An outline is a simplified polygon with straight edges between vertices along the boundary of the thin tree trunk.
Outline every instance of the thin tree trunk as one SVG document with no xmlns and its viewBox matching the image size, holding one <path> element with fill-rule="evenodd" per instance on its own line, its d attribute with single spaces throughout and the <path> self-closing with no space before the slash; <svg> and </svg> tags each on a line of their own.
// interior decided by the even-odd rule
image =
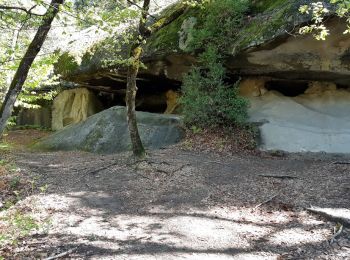
<svg viewBox="0 0 350 260">
<path fill-rule="evenodd" d="M 51 27 L 52 22 L 59 11 L 60 4 L 63 4 L 64 0 L 52 0 L 50 6 L 47 11 L 42 21 L 42 23 L 39 27 L 35 36 L 29 46 L 23 58 L 20 63 L 18 68 L 11 83 L 2 106 L 0 110 L 0 135 L 1 137 L 6 126 L 8 120 L 11 115 L 13 108 L 18 96 L 20 93 L 28 75 L 30 68 L 41 48 L 46 39 L 48 33 Z"/>
<path fill-rule="evenodd" d="M 153 24 L 150 28 L 146 28 L 146 21 L 149 14 L 150 0 L 144 0 L 142 10 L 142 16 L 139 23 L 139 32 L 136 42 L 131 49 L 130 56 L 131 64 L 128 66 L 127 81 L 126 104 L 127 108 L 127 116 L 130 138 L 131 138 L 132 148 L 134 156 L 139 157 L 145 157 L 145 150 L 142 143 L 139 133 L 137 125 L 135 106 L 135 102 L 137 91 L 137 81 L 136 81 L 141 61 L 141 56 L 143 51 L 142 46 L 144 41 L 152 34 L 163 28 L 170 23 L 175 20 L 184 13 L 187 8 L 187 4 L 183 4 L 182 6 L 166 17 Z M 130 0 L 126 0 L 130 3 L 139 7 L 139 6 Z"/>
<path fill-rule="evenodd" d="M 130 54 L 131 63 L 128 67 L 127 80 L 126 103 L 127 109 L 127 118 L 130 137 L 134 156 L 141 158 L 145 156 L 145 150 L 142 143 L 139 133 L 137 123 L 135 107 L 135 102 L 137 91 L 137 77 L 140 65 L 140 60 L 142 52 L 142 42 L 146 37 L 147 31 L 145 25 L 148 14 L 150 4 L 150 0 L 144 0 L 142 11 L 142 16 L 139 23 L 139 36 L 136 41 L 138 41 L 132 46 Z"/>
<path fill-rule="evenodd" d="M 127 107 L 127 117 L 130 137 L 131 139 L 133 154 L 137 157 L 145 157 L 145 150 L 142 143 L 139 133 L 137 125 L 136 113 L 135 108 L 135 102 L 137 91 L 137 83 L 136 81 L 139 68 L 139 62 L 140 57 L 139 56 L 141 51 L 141 47 L 135 47 L 132 51 L 131 57 L 134 59 L 133 64 L 129 65 L 127 79 L 126 103 Z"/>
</svg>

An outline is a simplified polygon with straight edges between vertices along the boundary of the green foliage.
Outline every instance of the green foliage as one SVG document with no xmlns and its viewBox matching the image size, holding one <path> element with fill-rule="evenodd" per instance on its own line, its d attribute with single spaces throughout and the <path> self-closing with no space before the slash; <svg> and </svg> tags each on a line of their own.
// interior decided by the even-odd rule
<svg viewBox="0 0 350 260">
<path fill-rule="evenodd" d="M 7 233 L 0 233 L 0 246 L 8 244 L 15 244 L 17 243 L 19 238 L 24 237 L 29 235 L 32 231 L 39 230 L 40 228 L 39 222 L 29 215 L 23 213 L 19 211 L 17 211 L 12 214 L 2 219 L 2 221 L 5 227 L 4 231 Z"/>
<path fill-rule="evenodd" d="M 6 128 L 8 129 L 15 126 L 16 124 L 17 117 L 15 116 L 11 116 L 7 122 Z"/>
<path fill-rule="evenodd" d="M 225 0 L 219 0 L 217 1 L 209 1 L 202 6 L 203 10 L 202 15 L 199 19 L 198 24 L 191 33 L 193 38 L 188 47 L 192 50 L 205 50 L 199 57 L 199 65 L 193 68 L 188 75 L 185 76 L 182 88 L 183 94 L 181 101 L 183 108 L 183 112 L 185 123 L 189 125 L 208 128 L 213 128 L 219 126 L 226 126 L 234 124 L 241 125 L 247 120 L 247 114 L 248 102 L 245 98 L 238 96 L 237 82 L 233 87 L 225 83 L 226 70 L 223 64 L 224 57 L 219 54 L 219 49 L 225 49 L 228 43 L 227 39 L 233 39 L 237 33 L 243 22 L 244 15 L 248 8 L 248 1 L 244 0 L 235 1 Z"/>
<path fill-rule="evenodd" d="M 311 15 L 313 23 L 311 25 L 307 25 L 300 28 L 299 33 L 302 34 L 312 34 L 315 39 L 320 40 L 325 40 L 329 34 L 329 30 L 324 23 L 325 18 L 330 14 L 330 9 L 324 2 L 318 1 L 319 2 L 314 2 L 310 4 L 300 6 L 299 11 L 303 14 Z M 350 33 L 350 0 L 327 0 L 335 10 L 336 15 L 341 18 L 345 18 L 347 23 L 347 28 L 344 32 L 345 35 Z"/>
<path fill-rule="evenodd" d="M 249 0 L 239 0 L 235 1 L 229 0 L 217 0 L 215 1 L 209 1 L 203 5 L 200 17 L 196 27 L 192 33 L 193 39 L 192 44 L 190 44 L 191 50 L 203 48 L 209 44 L 217 46 L 219 48 L 227 46 L 227 39 L 234 39 L 237 33 L 242 25 L 244 16 L 249 7 Z"/>
<path fill-rule="evenodd" d="M 199 56 L 200 65 L 193 68 L 191 72 L 185 76 L 182 89 L 183 95 L 181 102 L 183 109 L 184 120 L 187 125 L 193 125 L 208 128 L 227 125 L 244 123 L 247 117 L 248 101 L 238 95 L 237 84 L 234 86 L 230 86 L 224 82 L 226 71 L 222 64 L 222 59 L 219 55 L 217 49 L 213 47 L 209 47 L 206 51 Z"/>
<path fill-rule="evenodd" d="M 14 190 L 15 189 L 17 189 L 20 184 L 20 177 L 18 176 L 13 177 L 10 181 L 10 188 Z"/>
<path fill-rule="evenodd" d="M 280 8 L 281 5 L 286 4 L 287 4 L 288 0 L 251 0 L 251 10 L 256 13 L 259 13 L 267 11 L 271 11 L 275 9 L 276 8 Z"/>
</svg>

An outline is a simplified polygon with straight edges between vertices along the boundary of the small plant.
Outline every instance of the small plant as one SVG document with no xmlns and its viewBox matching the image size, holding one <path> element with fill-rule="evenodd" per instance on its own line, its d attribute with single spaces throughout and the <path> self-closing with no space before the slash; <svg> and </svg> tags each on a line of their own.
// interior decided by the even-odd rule
<svg viewBox="0 0 350 260">
<path fill-rule="evenodd" d="M 202 132 L 202 129 L 194 125 L 191 127 L 191 129 L 193 134 L 198 134 Z"/>
<path fill-rule="evenodd" d="M 12 148 L 11 144 L 5 142 L 1 142 L 0 145 L 0 151 L 7 151 L 11 149 Z M 4 135 L 6 135 L 5 133 Z"/>
<path fill-rule="evenodd" d="M 49 131 L 53 130 L 51 128 L 39 125 L 14 125 L 9 128 L 12 130 L 36 130 L 45 131 Z"/>
<path fill-rule="evenodd" d="M 8 129 L 16 125 L 17 117 L 15 116 L 11 116 L 7 122 L 7 125 L 6 126 Z"/>
<path fill-rule="evenodd" d="M 18 176 L 13 177 L 10 181 L 10 185 L 9 183 L 11 189 L 14 190 L 18 188 L 20 184 L 20 177 Z"/>
<path fill-rule="evenodd" d="M 45 193 L 48 189 L 48 184 L 44 184 L 46 185 L 39 187 L 39 189 L 41 193 Z"/>
<path fill-rule="evenodd" d="M 33 193 L 35 189 L 36 184 L 36 180 L 34 179 L 32 180 L 30 180 L 29 183 L 31 187 L 31 192 Z"/>
</svg>

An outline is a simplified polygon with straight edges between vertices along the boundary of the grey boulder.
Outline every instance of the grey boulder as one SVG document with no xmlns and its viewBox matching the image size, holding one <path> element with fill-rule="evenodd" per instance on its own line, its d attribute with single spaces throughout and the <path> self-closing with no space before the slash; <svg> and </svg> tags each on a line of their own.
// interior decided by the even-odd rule
<svg viewBox="0 0 350 260">
<path fill-rule="evenodd" d="M 77 124 L 71 125 L 43 139 L 34 145 L 32 148 L 44 150 L 80 150 L 84 151 L 108 154 L 131 150 L 131 144 L 127 124 L 125 107 L 113 107 L 90 117 L 85 121 Z M 146 149 L 156 149 L 177 143 L 183 138 L 184 132 L 181 126 L 181 121 L 179 117 L 171 115 L 156 114 L 143 112 L 137 112 L 137 117 L 140 135 Z"/>
</svg>

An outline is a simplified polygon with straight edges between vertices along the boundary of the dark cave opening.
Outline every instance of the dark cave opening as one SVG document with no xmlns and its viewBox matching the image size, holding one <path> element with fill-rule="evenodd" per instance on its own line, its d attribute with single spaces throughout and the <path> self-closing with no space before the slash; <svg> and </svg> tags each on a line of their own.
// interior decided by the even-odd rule
<svg viewBox="0 0 350 260">
<path fill-rule="evenodd" d="M 279 80 L 272 80 L 274 81 L 269 81 L 265 83 L 265 88 L 270 91 L 271 90 L 277 91 L 284 95 L 285 96 L 291 97 L 295 97 L 297 96 L 305 93 L 309 86 L 308 81 L 299 81 Z"/>
<path fill-rule="evenodd" d="M 139 111 L 155 113 L 164 113 L 167 108 L 167 102 L 166 93 L 170 90 L 177 92 L 179 92 L 181 88 L 181 82 L 161 77 L 151 76 L 144 76 L 143 74 L 142 78 L 138 79 L 137 84 L 138 90 L 136 100 L 136 110 Z M 110 77 L 99 77 L 101 78 L 90 80 L 86 82 L 89 89 L 93 90 L 102 104 L 104 110 L 114 106 L 125 106 L 126 83 L 118 80 L 113 81 Z"/>
</svg>

